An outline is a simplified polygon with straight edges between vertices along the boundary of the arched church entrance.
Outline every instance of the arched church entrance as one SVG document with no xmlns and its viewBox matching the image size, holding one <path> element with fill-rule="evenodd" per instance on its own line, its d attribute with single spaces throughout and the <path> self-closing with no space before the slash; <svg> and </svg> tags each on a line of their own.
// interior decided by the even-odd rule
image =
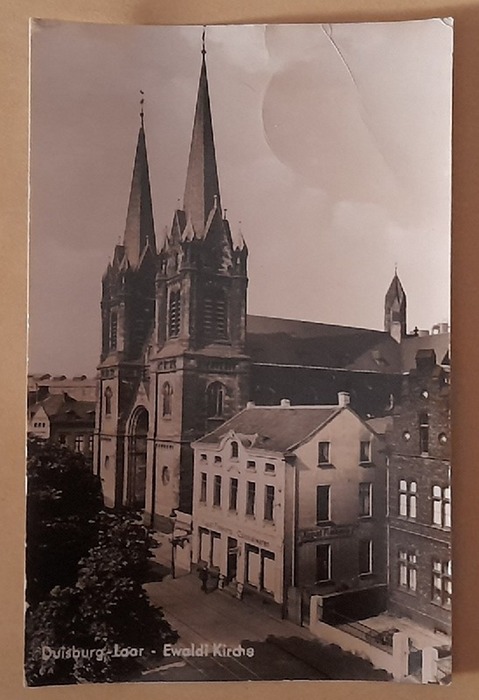
<svg viewBox="0 0 479 700">
<path fill-rule="evenodd" d="M 141 510 L 145 509 L 146 491 L 147 442 L 149 419 L 148 412 L 144 407 L 140 407 L 135 410 L 131 420 L 131 427 L 129 435 L 128 472 L 126 499 L 126 504 L 130 507 Z"/>
</svg>

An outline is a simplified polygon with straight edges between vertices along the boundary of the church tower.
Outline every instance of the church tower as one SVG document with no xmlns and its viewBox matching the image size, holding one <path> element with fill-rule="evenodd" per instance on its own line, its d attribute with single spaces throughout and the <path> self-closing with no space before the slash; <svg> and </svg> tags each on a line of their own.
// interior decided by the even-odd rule
<svg viewBox="0 0 479 700">
<path fill-rule="evenodd" d="M 384 329 L 387 332 L 399 343 L 407 334 L 406 295 L 396 270 L 394 276 L 385 297 L 385 306 Z"/>
<path fill-rule="evenodd" d="M 155 414 L 153 420 L 155 427 L 155 447 L 152 466 L 152 482 L 147 499 L 147 509 L 151 514 L 151 522 L 177 508 L 191 513 L 192 477 L 192 441 L 210 431 L 244 407 L 248 398 L 249 362 L 245 354 L 247 271 L 247 249 L 243 240 L 233 243 L 230 226 L 222 209 L 204 47 L 201 66 L 184 195 L 183 208 L 175 212 L 172 224 L 159 253 L 156 280 L 155 332 L 152 344 L 151 372 L 156 390 Z"/>
<path fill-rule="evenodd" d="M 128 500 L 131 505 L 144 505 L 145 493 L 142 471 L 146 469 L 146 457 L 142 467 L 139 466 L 136 482 L 128 485 L 131 493 L 125 494 L 126 483 L 124 471 L 128 446 L 125 436 L 128 415 L 144 373 L 144 351 L 153 328 L 155 303 L 156 246 L 147 152 L 142 110 L 123 241 L 116 245 L 113 256 L 102 279 L 101 313 L 102 317 L 102 347 L 99 368 L 99 397 L 96 415 L 96 427 L 94 460 L 96 473 L 101 477 L 106 506 L 115 506 Z M 145 441 L 148 428 L 143 415 L 138 429 Z M 143 450 L 140 439 L 136 448 Z"/>
</svg>

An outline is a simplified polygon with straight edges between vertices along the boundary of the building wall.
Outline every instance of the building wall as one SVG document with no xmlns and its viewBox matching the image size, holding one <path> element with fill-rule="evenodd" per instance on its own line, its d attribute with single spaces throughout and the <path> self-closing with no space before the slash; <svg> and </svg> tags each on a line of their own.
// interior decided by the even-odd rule
<svg viewBox="0 0 479 700">
<path fill-rule="evenodd" d="M 450 545 L 450 516 L 446 516 L 446 505 L 450 500 L 450 463 L 449 386 L 449 373 L 435 363 L 432 354 L 428 362 L 427 357 L 423 358 L 424 363 L 404 377 L 402 404 L 397 408 L 388 440 L 390 454 L 389 521 L 390 554 L 389 607 L 393 612 L 407 616 L 429 627 L 449 632 L 451 628 L 449 597 L 445 589 L 440 601 L 435 584 L 440 580 L 443 587 L 450 587 L 450 578 L 447 565 L 451 558 Z M 433 487 L 440 487 L 443 496 L 440 508 L 442 523 L 434 523 L 434 496 Z M 420 439 L 420 422 L 426 413 L 428 417 L 428 442 L 426 451 Z M 444 568 L 437 578 L 433 569 L 439 562 Z M 407 560 L 407 566 L 401 565 L 400 557 Z M 405 568 L 412 571 L 405 580 Z M 406 484 L 406 493 L 399 487 Z"/>
<path fill-rule="evenodd" d="M 298 585 L 307 588 L 313 588 L 317 582 L 316 557 L 318 544 L 327 544 L 331 545 L 331 577 L 329 582 L 320 585 L 334 591 L 338 587 L 355 587 L 384 581 L 386 566 L 386 484 L 385 461 L 382 443 L 358 417 L 346 408 L 297 450 L 298 498 L 298 531 L 300 542 L 297 559 L 298 573 Z M 317 489 L 319 485 L 330 486 L 330 521 L 317 522 Z M 373 549 L 372 556 L 373 562 L 372 574 L 359 576 L 359 549 L 361 540 L 371 540 Z M 371 516 L 360 517 L 359 504 L 359 483 L 371 483 L 372 495 Z M 318 466 L 318 442 L 330 442 L 330 465 Z M 368 464 L 360 465 L 360 441 L 369 441 L 371 445 L 371 460 Z"/>
<path fill-rule="evenodd" d="M 201 560 L 218 567 L 222 577 L 228 578 L 228 545 L 235 539 L 237 543 L 237 573 L 235 579 L 241 591 L 244 585 L 271 595 L 278 604 L 284 601 L 284 540 L 288 536 L 285 530 L 285 464 L 281 456 L 247 449 L 237 438 L 230 436 L 217 448 L 204 444 L 194 447 L 193 534 L 193 562 Z M 266 486 L 274 487 L 273 521 L 265 520 L 264 515 Z M 248 482 L 255 483 L 255 514 L 250 516 L 246 513 Z M 230 478 L 238 479 L 237 507 L 235 511 L 229 509 Z M 221 506 L 213 505 L 214 476 L 221 476 Z M 206 502 L 201 501 L 201 474 L 207 474 L 207 493 Z M 239 453 L 237 459 L 231 457 L 231 441 L 239 442 Z M 265 463 L 274 465 L 274 473 L 265 471 Z M 211 538 L 215 539 L 213 556 L 211 560 Z M 248 461 L 255 461 L 255 467 L 248 466 Z M 219 541 L 214 537 L 219 534 Z"/>
</svg>

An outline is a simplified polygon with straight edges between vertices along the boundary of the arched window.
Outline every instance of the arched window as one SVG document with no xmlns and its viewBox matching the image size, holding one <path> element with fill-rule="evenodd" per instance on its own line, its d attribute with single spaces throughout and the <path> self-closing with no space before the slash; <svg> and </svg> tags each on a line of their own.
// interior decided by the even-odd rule
<svg viewBox="0 0 479 700">
<path fill-rule="evenodd" d="M 105 414 L 107 415 L 111 415 L 112 411 L 112 397 L 113 393 L 110 387 L 106 387 L 104 394 L 105 400 Z"/>
<path fill-rule="evenodd" d="M 215 417 L 219 417 L 223 415 L 224 407 L 224 400 L 225 390 L 224 385 L 219 382 L 214 382 L 207 387 L 207 418 Z"/>
<path fill-rule="evenodd" d="M 110 316 L 109 339 L 109 344 L 110 350 L 115 350 L 117 347 L 117 331 L 118 319 L 116 311 L 112 311 Z"/>
<path fill-rule="evenodd" d="M 232 440 L 231 445 L 231 458 L 234 459 L 238 459 L 239 455 L 239 447 L 238 442 Z"/>
<path fill-rule="evenodd" d="M 164 417 L 171 416 L 172 410 L 172 401 L 173 389 L 169 382 L 164 382 L 162 389 L 162 414 Z"/>
<path fill-rule="evenodd" d="M 227 335 L 227 304 L 224 290 L 220 289 L 209 289 L 207 292 L 203 302 L 203 317 L 202 319 L 205 336 L 212 339 L 226 339 Z"/>
<path fill-rule="evenodd" d="M 175 337 L 179 335 L 181 322 L 181 301 L 180 290 L 176 291 L 171 291 L 169 296 L 168 319 L 168 333 L 169 337 Z"/>
</svg>

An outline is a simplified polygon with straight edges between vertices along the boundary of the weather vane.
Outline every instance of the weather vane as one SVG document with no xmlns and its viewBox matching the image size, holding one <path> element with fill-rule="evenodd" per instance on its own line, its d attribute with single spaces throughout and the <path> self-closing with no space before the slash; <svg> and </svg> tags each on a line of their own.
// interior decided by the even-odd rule
<svg viewBox="0 0 479 700">
<path fill-rule="evenodd" d="M 205 43 L 206 25 L 203 25 L 202 40 L 202 50 L 201 52 L 204 57 L 206 53 Z"/>
</svg>

